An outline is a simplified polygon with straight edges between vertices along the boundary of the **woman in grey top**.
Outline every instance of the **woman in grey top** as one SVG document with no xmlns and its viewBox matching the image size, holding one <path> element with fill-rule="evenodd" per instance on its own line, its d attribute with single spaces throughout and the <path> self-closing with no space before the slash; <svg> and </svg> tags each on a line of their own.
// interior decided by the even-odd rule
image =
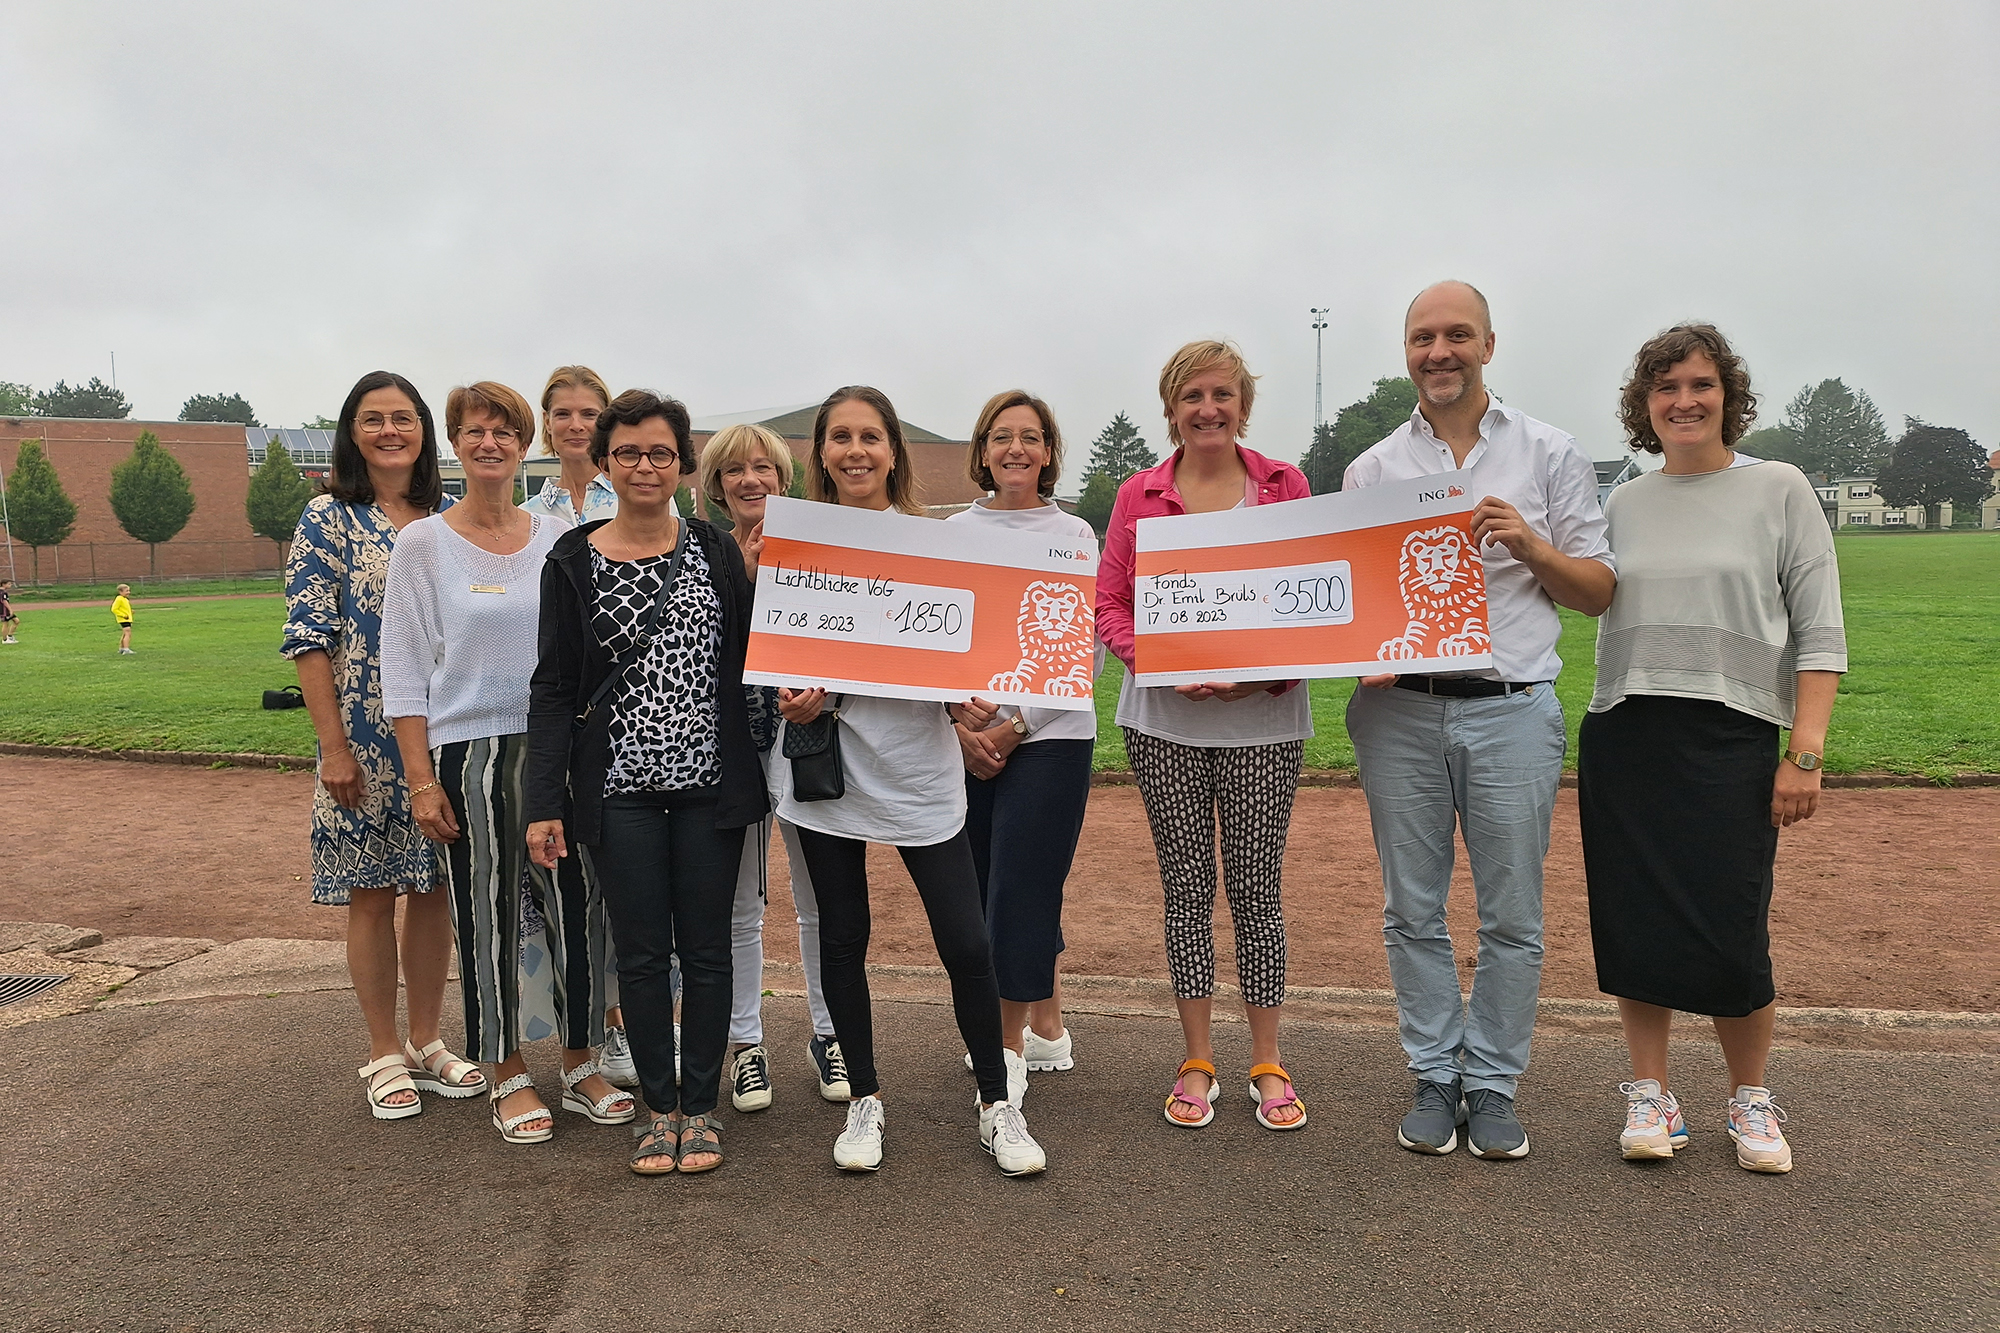
<svg viewBox="0 0 2000 1333">
<path fill-rule="evenodd" d="M 1621 417 L 1632 448 L 1664 456 L 1664 468 L 1614 490 L 1605 511 L 1621 578 L 1599 628 L 1597 686 L 1579 741 L 1579 799 L 1594 949 L 1600 988 L 1617 997 L 1632 1065 L 1621 1151 L 1627 1159 L 1668 1158 L 1690 1138 L 1667 1076 L 1668 1029 L 1675 1009 L 1711 1015 L 1736 1089 L 1728 1104 L 1728 1129 L 1744 1169 L 1789 1172 L 1793 1160 L 1765 1079 L 1775 1005 L 1767 926 L 1779 829 L 1813 815 L 1819 794 L 1821 756 L 1846 650 L 1832 537 L 1810 483 L 1795 466 L 1740 457 L 1731 448 L 1754 421 L 1756 402 L 1744 364 L 1713 326 L 1684 324 L 1642 346 L 1622 395 Z M 1792 730 L 1781 759 L 1777 733 Z"/>
</svg>

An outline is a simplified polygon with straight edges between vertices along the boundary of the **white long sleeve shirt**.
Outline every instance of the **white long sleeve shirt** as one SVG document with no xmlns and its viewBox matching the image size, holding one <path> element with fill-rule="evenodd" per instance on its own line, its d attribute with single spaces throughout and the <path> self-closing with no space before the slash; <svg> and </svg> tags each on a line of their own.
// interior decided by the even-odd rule
<svg viewBox="0 0 2000 1333">
<path fill-rule="evenodd" d="M 1480 437 L 1462 465 L 1455 462 L 1449 445 L 1436 435 L 1418 407 L 1407 423 L 1356 459 L 1346 470 L 1342 488 L 1352 490 L 1394 480 L 1411 480 L 1464 468 L 1474 473 L 1474 501 L 1490 495 L 1512 504 L 1535 532 L 1568 557 L 1595 559 L 1616 570 L 1598 497 L 1595 469 L 1571 436 L 1490 398 L 1480 424 Z M 1555 604 L 1532 571 L 1495 541 L 1482 548 L 1494 668 L 1468 675 L 1522 684 L 1556 679 L 1563 664 L 1555 649 L 1562 631 Z"/>
<path fill-rule="evenodd" d="M 528 545 L 508 556 L 485 551 L 450 529 L 440 514 L 412 522 L 399 534 L 388 568 L 382 616 L 381 657 L 383 708 L 386 717 L 425 717 L 431 746 L 527 732 L 530 680 L 537 661 L 540 579 L 547 553 L 565 528 L 547 516 L 535 515 Z"/>
</svg>

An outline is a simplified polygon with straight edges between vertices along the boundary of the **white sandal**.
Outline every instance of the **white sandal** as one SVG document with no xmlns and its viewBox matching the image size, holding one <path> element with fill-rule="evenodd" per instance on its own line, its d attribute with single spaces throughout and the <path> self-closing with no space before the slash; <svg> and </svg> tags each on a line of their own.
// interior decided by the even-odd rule
<svg viewBox="0 0 2000 1333">
<path fill-rule="evenodd" d="M 415 1084 L 420 1090 L 453 1099 L 471 1098 L 484 1089 L 486 1080 L 478 1066 L 449 1051 L 440 1037 L 420 1051 L 409 1041 L 404 1042 L 404 1056 Z"/>
<path fill-rule="evenodd" d="M 422 1109 L 421 1096 L 415 1096 L 408 1104 L 398 1105 L 387 1103 L 386 1098 L 400 1092 L 419 1093 L 402 1054 L 390 1054 L 362 1067 L 357 1071 L 364 1083 L 364 1093 L 374 1119 L 389 1121 L 418 1115 Z"/>
<path fill-rule="evenodd" d="M 508 1143 L 525 1144 L 542 1142 L 552 1138 L 554 1116 L 545 1106 L 525 1113 L 502 1119 L 498 1106 L 500 1100 L 518 1091 L 534 1088 L 534 1081 L 531 1074 L 523 1073 L 505 1080 L 492 1089 L 489 1095 L 494 1126 Z M 538 1130 L 523 1130 L 519 1127 L 538 1118 L 550 1122 Z"/>
<path fill-rule="evenodd" d="M 562 1101 L 563 1108 L 584 1115 L 594 1123 L 602 1125 L 623 1125 L 633 1121 L 637 1113 L 635 1100 L 626 1092 L 615 1090 L 593 1103 L 575 1090 L 578 1085 L 600 1071 L 593 1057 L 560 1075 L 565 1089 Z M 622 1102 L 625 1106 L 622 1111 L 610 1109 Z"/>
</svg>

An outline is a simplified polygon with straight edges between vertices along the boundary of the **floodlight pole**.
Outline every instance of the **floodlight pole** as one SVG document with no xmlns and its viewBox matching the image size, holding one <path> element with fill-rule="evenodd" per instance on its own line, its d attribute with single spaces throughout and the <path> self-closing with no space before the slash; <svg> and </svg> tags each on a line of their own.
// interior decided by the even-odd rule
<svg viewBox="0 0 2000 1333">
<path fill-rule="evenodd" d="M 1323 332 L 1328 325 L 1325 317 L 1330 311 L 1326 308 L 1312 308 L 1310 312 L 1314 317 L 1313 328 L 1315 332 L 1316 354 L 1315 385 L 1315 430 L 1323 424 L 1322 373 Z"/>
</svg>

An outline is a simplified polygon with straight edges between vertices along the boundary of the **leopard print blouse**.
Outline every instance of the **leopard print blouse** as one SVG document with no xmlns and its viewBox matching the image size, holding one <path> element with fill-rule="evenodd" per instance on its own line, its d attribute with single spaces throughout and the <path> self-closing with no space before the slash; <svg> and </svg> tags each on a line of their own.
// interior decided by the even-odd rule
<svg viewBox="0 0 2000 1333">
<path fill-rule="evenodd" d="M 663 608 L 652 646 L 626 670 L 617 692 L 609 731 L 612 757 L 604 795 L 691 790 L 717 784 L 721 776 L 716 698 L 722 610 L 700 542 L 688 541 L 668 604 Z M 667 570 L 672 553 L 630 562 L 610 561 L 592 547 L 591 564 L 596 596 L 591 625 L 600 644 L 615 656 L 629 650 L 649 614 Z"/>
</svg>

